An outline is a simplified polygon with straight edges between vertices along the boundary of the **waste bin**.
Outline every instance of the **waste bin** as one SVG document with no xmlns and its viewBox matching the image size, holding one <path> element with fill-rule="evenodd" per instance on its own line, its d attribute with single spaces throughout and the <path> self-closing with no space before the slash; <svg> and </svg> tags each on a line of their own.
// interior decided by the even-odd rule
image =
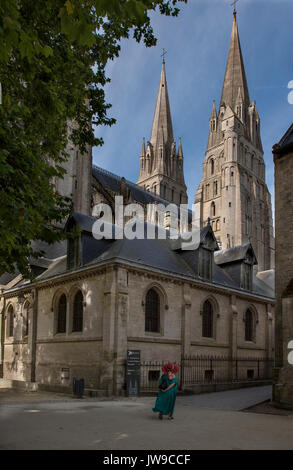
<svg viewBox="0 0 293 470">
<path fill-rule="evenodd" d="M 73 392 L 74 396 L 79 397 L 77 398 L 82 398 L 84 391 L 84 380 L 83 378 L 79 379 L 77 378 L 73 378 Z"/>
</svg>

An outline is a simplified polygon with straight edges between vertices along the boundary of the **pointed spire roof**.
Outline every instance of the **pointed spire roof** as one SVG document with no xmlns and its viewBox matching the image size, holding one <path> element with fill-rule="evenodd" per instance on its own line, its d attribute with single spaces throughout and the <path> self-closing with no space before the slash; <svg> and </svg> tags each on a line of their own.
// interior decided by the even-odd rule
<svg viewBox="0 0 293 470">
<path fill-rule="evenodd" d="M 156 147 L 163 127 L 163 133 L 164 141 L 170 143 L 174 140 L 173 134 L 173 130 L 170 107 L 168 93 L 166 77 L 165 66 L 165 61 L 163 60 L 160 80 L 157 98 L 154 116 L 150 141 L 155 149 Z"/>
<path fill-rule="evenodd" d="M 236 10 L 233 13 L 233 25 L 231 37 L 230 46 L 222 92 L 221 103 L 228 105 L 234 110 L 236 101 L 239 94 L 239 88 L 244 101 L 245 108 L 249 106 L 250 102 L 249 94 L 242 54 L 239 37 L 236 16 Z"/>
<path fill-rule="evenodd" d="M 217 117 L 216 107 L 215 104 L 215 100 L 213 100 L 213 104 L 212 111 L 210 117 L 211 120 L 213 117 Z"/>
<path fill-rule="evenodd" d="M 147 156 L 146 155 L 145 144 L 145 138 L 143 138 L 141 152 L 140 156 L 143 157 Z"/>
</svg>

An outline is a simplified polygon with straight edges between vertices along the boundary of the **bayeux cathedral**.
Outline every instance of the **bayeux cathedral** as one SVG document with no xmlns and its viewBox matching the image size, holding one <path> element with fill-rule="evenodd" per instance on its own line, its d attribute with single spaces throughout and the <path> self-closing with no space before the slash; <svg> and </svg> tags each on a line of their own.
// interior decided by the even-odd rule
<svg viewBox="0 0 293 470">
<path fill-rule="evenodd" d="M 17 273 L 0 276 L 1 348 L 0 385 L 67 391 L 71 390 L 73 377 L 84 377 L 86 390 L 108 395 L 125 393 L 125 362 L 128 350 L 140 350 L 141 361 L 181 361 L 183 357 L 196 356 L 248 359 L 235 379 L 232 368 L 230 379 L 243 381 L 259 377 L 261 364 L 267 364 L 273 356 L 274 306 L 274 244 L 270 196 L 265 180 L 265 168 L 261 138 L 260 120 L 255 101 L 251 103 L 240 44 L 236 16 L 234 11 L 232 33 L 221 97 L 218 110 L 214 102 L 208 122 L 208 142 L 203 165 L 203 176 L 195 195 L 194 204 L 200 227 L 199 239 L 192 249 L 185 250 L 182 239 L 172 240 L 170 236 L 170 204 L 177 206 L 188 203 L 184 174 L 184 159 L 181 139 L 175 143 L 164 59 L 162 67 L 150 138 L 147 142 L 143 139 L 141 151 L 137 158 L 138 179 L 135 183 L 92 164 L 92 150 L 81 155 L 78 149 L 69 143 L 65 178 L 55 182 L 57 192 L 72 198 L 74 211 L 63 226 L 69 235 L 76 226 L 80 228 L 79 236 L 51 246 L 41 246 L 45 253 L 41 259 L 31 261 L 31 268 L 37 278 L 32 284 Z M 94 208 L 103 202 L 115 210 L 115 196 L 122 196 L 124 204 L 137 203 L 143 208 L 145 231 L 149 225 L 162 226 L 166 233 L 166 239 L 94 238 L 92 229 L 97 220 Z M 145 381 L 154 380 L 158 372 L 156 362 L 152 362 Z M 162 219 L 147 209 L 150 204 L 163 213 Z M 213 379 L 214 371 L 209 368 L 203 372 L 203 378 Z M 193 217 L 189 210 L 188 225 Z"/>
</svg>

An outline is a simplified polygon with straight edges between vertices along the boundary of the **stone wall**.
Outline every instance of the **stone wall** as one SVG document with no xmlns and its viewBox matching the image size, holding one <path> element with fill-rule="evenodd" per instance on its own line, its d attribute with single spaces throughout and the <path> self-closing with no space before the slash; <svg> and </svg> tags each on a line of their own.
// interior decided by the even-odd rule
<svg viewBox="0 0 293 470">
<path fill-rule="evenodd" d="M 293 323 L 292 318 L 293 304 L 292 300 L 293 290 L 290 292 L 289 284 L 293 277 L 293 190 L 292 186 L 293 164 L 293 150 L 284 155 L 275 155 L 275 214 L 276 236 L 276 255 L 275 259 L 276 269 L 276 279 L 275 283 L 276 293 L 276 320 L 275 336 L 276 350 L 275 365 L 276 369 L 275 374 L 274 399 L 281 404 L 293 406 L 293 366 L 288 363 L 288 342 L 293 339 Z"/>
<path fill-rule="evenodd" d="M 268 339 L 271 328 L 267 312 L 274 309 L 265 301 L 257 300 L 248 294 L 233 294 L 227 289 L 201 285 L 197 282 L 181 280 L 172 276 L 155 273 L 142 269 L 113 264 L 108 266 L 79 274 L 69 273 L 56 280 L 44 282 L 37 287 L 37 294 L 27 293 L 26 296 L 31 295 L 31 305 L 28 337 L 21 340 L 21 326 L 15 327 L 15 338 L 4 337 L 4 379 L 37 382 L 41 387 L 59 390 L 71 390 L 73 377 L 84 378 L 86 388 L 103 390 L 105 394 L 120 394 L 124 392 L 126 349 L 140 349 L 142 361 L 173 361 L 180 362 L 182 354 L 188 355 L 192 354 L 272 357 L 272 342 Z M 160 333 L 145 332 L 145 302 L 147 291 L 153 287 L 160 297 Z M 79 288 L 84 293 L 83 332 L 71 333 L 72 306 L 74 295 Z M 245 343 L 243 314 L 250 305 L 257 311 L 256 342 L 249 344 Z M 207 299 L 212 303 L 214 315 L 214 338 L 202 338 L 202 315 L 203 303 Z M 56 308 L 58 300 L 63 292 L 67 298 L 67 327 L 65 333 L 56 333 Z M 6 298 L 6 312 L 9 304 L 14 304 L 16 312 L 21 312 L 19 305 L 19 296 Z M 14 323 L 22 322 L 19 313 Z M 8 327 L 6 317 L 5 332 Z"/>
</svg>

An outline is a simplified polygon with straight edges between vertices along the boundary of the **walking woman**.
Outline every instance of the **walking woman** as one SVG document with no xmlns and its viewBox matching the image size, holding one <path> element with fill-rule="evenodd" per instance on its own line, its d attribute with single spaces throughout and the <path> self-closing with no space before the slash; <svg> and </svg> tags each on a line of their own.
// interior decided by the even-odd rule
<svg viewBox="0 0 293 470">
<path fill-rule="evenodd" d="M 159 391 L 157 397 L 155 406 L 152 410 L 159 413 L 159 419 L 163 419 L 163 415 L 167 415 L 169 420 L 174 419 L 173 414 L 175 405 L 177 389 L 177 374 L 179 370 L 179 366 L 175 363 L 166 363 L 162 368 L 163 374 L 160 379 L 159 384 Z"/>
</svg>

